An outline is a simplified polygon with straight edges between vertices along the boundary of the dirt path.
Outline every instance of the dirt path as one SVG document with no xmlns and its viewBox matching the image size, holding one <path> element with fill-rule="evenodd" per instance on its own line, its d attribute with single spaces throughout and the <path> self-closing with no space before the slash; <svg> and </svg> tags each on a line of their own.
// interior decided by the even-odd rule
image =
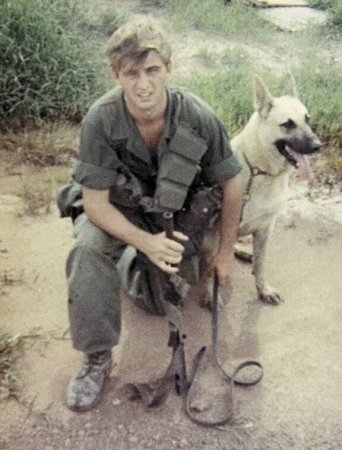
<svg viewBox="0 0 342 450">
<path fill-rule="evenodd" d="M 56 210 L 42 218 L 17 218 L 20 198 L 15 194 L 19 176 L 2 176 L 0 180 L 1 200 L 0 270 L 14 271 L 22 274 L 21 280 L 1 296 L 1 327 L 14 334 L 40 334 L 21 362 L 24 383 L 23 396 L 33 402 L 31 415 L 27 416 L 28 408 L 10 400 L 0 412 L 1 423 L 9 438 L 10 449 L 141 449 L 155 448 L 167 450 L 173 448 L 196 449 L 338 449 L 342 438 L 340 389 L 342 378 L 342 369 L 339 358 L 342 341 L 340 332 L 341 314 L 340 306 L 342 254 L 341 211 L 342 196 L 326 197 L 314 202 L 302 197 L 291 200 L 279 219 L 272 240 L 268 269 L 271 280 L 285 297 L 287 302 L 278 307 L 266 306 L 257 301 L 250 269 L 246 264 L 237 263 L 233 280 L 234 292 L 222 315 L 221 338 L 224 342 L 223 357 L 229 370 L 240 359 L 255 358 L 262 362 L 265 372 L 263 382 L 253 388 L 237 389 L 235 422 L 221 430 L 208 430 L 197 427 L 185 417 L 179 397 L 172 393 L 165 404 L 157 409 L 145 411 L 142 405 L 130 402 L 120 389 L 124 382 L 149 379 L 158 376 L 170 358 L 166 346 L 168 330 L 164 319 L 147 316 L 124 299 L 124 331 L 120 349 L 115 354 L 117 364 L 107 387 L 105 399 L 94 411 L 81 415 L 71 413 L 65 406 L 65 389 L 70 376 L 80 363 L 81 355 L 71 349 L 71 343 L 67 337 L 66 288 L 64 277 L 64 262 L 72 242 L 71 223 L 59 218 Z M 189 361 L 202 344 L 209 342 L 210 314 L 191 300 L 184 309 L 187 338 L 187 356 Z"/>
<path fill-rule="evenodd" d="M 60 219 L 56 209 L 46 216 L 33 218 L 18 216 L 22 201 L 18 195 L 20 176 L 0 172 L 0 273 L 8 272 L 17 282 L 0 292 L 0 327 L 13 334 L 35 334 L 19 365 L 23 372 L 23 396 L 31 408 L 10 399 L 0 410 L 0 430 L 8 436 L 7 448 L 18 450 L 45 449 L 109 450 L 180 449 L 192 450 L 255 449 L 336 450 L 342 447 L 342 407 L 341 396 L 342 366 L 340 360 L 341 346 L 342 236 L 342 193 L 317 197 L 314 201 L 304 195 L 305 188 L 289 202 L 279 218 L 271 243 L 267 269 L 271 281 L 285 297 L 285 303 L 278 307 L 267 306 L 258 302 L 249 265 L 237 262 L 233 276 L 234 292 L 221 314 L 220 333 L 222 358 L 228 371 L 239 361 L 248 358 L 258 359 L 264 366 L 265 375 L 261 383 L 255 387 L 236 389 L 235 417 L 233 423 L 221 429 L 203 429 L 190 422 L 183 413 L 181 399 L 173 391 L 162 407 L 146 411 L 141 404 L 130 402 L 120 388 L 128 381 L 144 381 L 159 375 L 169 360 L 167 323 L 164 319 L 148 316 L 123 298 L 124 330 L 120 347 L 115 352 L 116 363 L 103 400 L 93 411 L 80 415 L 72 413 L 65 407 L 65 390 L 70 377 L 81 361 L 82 355 L 72 350 L 67 331 L 66 286 L 64 275 L 65 260 L 73 241 L 71 222 Z M 198 307 L 193 297 L 184 307 L 185 328 L 188 336 L 186 346 L 188 366 L 197 350 L 210 340 L 210 313 Z"/>
</svg>

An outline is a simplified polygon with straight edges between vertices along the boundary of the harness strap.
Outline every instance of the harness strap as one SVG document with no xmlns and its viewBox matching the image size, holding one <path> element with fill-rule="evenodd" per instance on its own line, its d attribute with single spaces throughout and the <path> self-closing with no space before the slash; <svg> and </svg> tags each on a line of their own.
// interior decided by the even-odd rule
<svg viewBox="0 0 342 450">
<path fill-rule="evenodd" d="M 250 175 L 247 184 L 243 197 L 243 205 L 242 203 L 240 222 L 242 222 L 244 210 L 245 207 L 247 202 L 249 201 L 251 197 L 250 193 L 252 188 L 253 182 L 255 177 L 260 175 L 267 176 L 274 176 L 260 169 L 256 166 L 252 166 L 244 152 L 242 154 L 244 159 L 250 171 Z"/>
<path fill-rule="evenodd" d="M 268 176 L 272 176 L 272 175 L 260 169 L 256 166 L 252 166 L 248 159 L 247 160 L 247 156 L 243 152 L 243 156 L 248 167 L 249 167 L 250 173 L 249 179 L 247 185 L 244 195 L 245 199 L 247 202 L 250 198 L 250 193 L 252 186 L 254 178 L 255 177 L 261 175 Z"/>
</svg>

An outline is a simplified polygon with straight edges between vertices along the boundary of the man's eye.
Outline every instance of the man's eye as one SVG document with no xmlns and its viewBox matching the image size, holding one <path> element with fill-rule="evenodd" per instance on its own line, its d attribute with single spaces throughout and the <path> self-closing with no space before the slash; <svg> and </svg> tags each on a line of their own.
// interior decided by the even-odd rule
<svg viewBox="0 0 342 450">
<path fill-rule="evenodd" d="M 296 126 L 295 122 L 290 119 L 289 120 L 281 124 L 280 126 L 284 127 L 287 130 L 292 130 L 296 128 Z"/>
<path fill-rule="evenodd" d="M 152 74 L 155 73 L 159 72 L 159 68 L 157 67 L 152 67 L 148 69 L 148 73 Z"/>
</svg>

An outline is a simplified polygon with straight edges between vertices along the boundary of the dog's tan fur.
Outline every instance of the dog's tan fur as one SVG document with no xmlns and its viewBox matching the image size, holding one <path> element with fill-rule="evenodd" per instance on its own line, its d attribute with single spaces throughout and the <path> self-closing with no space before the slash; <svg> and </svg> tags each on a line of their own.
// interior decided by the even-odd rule
<svg viewBox="0 0 342 450">
<path fill-rule="evenodd" d="M 265 275 L 265 258 L 269 237 L 277 215 L 288 195 L 289 176 L 294 172 L 295 168 L 278 149 L 277 145 L 281 145 L 296 158 L 291 161 L 298 165 L 302 176 L 307 178 L 309 174 L 309 166 L 304 155 L 318 151 L 322 144 L 309 125 L 308 111 L 297 96 L 294 78 L 289 74 L 286 81 L 286 95 L 276 98 L 272 96 L 260 78 L 256 77 L 254 84 L 254 94 L 255 110 L 246 126 L 231 142 L 233 151 L 237 154 L 242 166 L 242 174 L 244 186 L 246 192 L 239 232 L 239 236 L 245 236 L 251 234 L 253 238 L 253 272 L 259 299 L 272 304 L 278 304 L 282 299 L 281 295 L 267 283 Z M 299 163 L 295 162 L 298 158 Z"/>
</svg>

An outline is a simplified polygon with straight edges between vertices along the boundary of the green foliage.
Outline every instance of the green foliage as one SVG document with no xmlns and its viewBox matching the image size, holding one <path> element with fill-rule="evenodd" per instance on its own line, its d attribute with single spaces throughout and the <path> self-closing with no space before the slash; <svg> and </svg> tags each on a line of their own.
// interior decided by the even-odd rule
<svg viewBox="0 0 342 450">
<path fill-rule="evenodd" d="M 332 8 L 336 5 L 337 1 L 335 0 L 309 0 L 309 3 L 310 7 L 319 9 L 326 10 Z"/>
<path fill-rule="evenodd" d="M 310 6 L 315 8 L 320 9 L 327 11 L 328 15 L 328 23 L 338 34 L 342 34 L 342 5 L 341 1 L 335 0 L 310 0 Z"/>
<path fill-rule="evenodd" d="M 242 52 L 235 52 L 230 55 L 228 67 L 225 71 L 218 71 L 209 75 L 198 75 L 182 80 L 181 84 L 205 100 L 213 109 L 218 116 L 226 126 L 231 136 L 241 129 L 245 125 L 253 111 L 253 101 L 252 94 L 253 80 L 251 72 L 251 67 Z"/>
<path fill-rule="evenodd" d="M 316 58 L 312 59 L 300 68 L 293 72 L 297 82 L 300 97 L 307 106 L 312 116 L 317 133 L 321 136 L 323 140 L 329 141 L 331 145 L 342 146 L 342 84 L 341 75 L 337 68 L 320 65 Z"/>
<path fill-rule="evenodd" d="M 198 75 L 182 80 L 182 85 L 197 94 L 209 103 L 226 126 L 232 136 L 242 129 L 247 122 L 253 110 L 253 70 L 251 65 L 245 58 L 235 64 L 229 63 L 229 69 L 209 75 Z M 318 135 L 325 141 L 329 141 L 332 146 L 342 146 L 342 90 L 335 87 L 342 85 L 341 77 L 337 69 L 320 65 L 314 57 L 310 62 L 293 71 L 298 88 L 300 98 L 308 108 Z M 258 72 L 274 96 L 280 96 L 284 94 L 284 79 L 270 72 L 260 71 Z"/>
<path fill-rule="evenodd" d="M 338 3 L 329 11 L 328 22 L 328 23 L 334 27 L 339 34 L 342 34 L 342 3 Z"/>
<path fill-rule="evenodd" d="M 70 20 L 70 12 L 57 0 L 46 2 L 42 0 L 14 0 L 0 2 L 0 65 L 1 69 L 0 78 L 0 119 L 15 119 L 21 121 L 30 118 L 54 118 L 59 117 L 71 119 L 79 119 L 91 100 L 97 96 L 101 89 L 99 73 L 102 67 L 97 56 L 98 51 L 88 40 L 84 40 L 77 31 L 77 19 Z"/>
<path fill-rule="evenodd" d="M 221 53 L 201 48 L 195 56 L 204 73 L 176 81 L 203 97 L 213 108 L 226 125 L 231 136 L 239 131 L 247 121 L 253 109 L 252 89 L 254 72 L 260 74 L 275 95 L 282 95 L 282 84 L 277 67 L 267 71 L 266 64 L 258 60 L 258 55 L 264 53 L 266 63 L 268 52 L 281 55 L 283 66 L 293 67 L 301 98 L 308 107 L 321 138 L 335 145 L 341 145 L 342 123 L 341 73 L 334 69 L 338 64 L 325 58 L 322 48 L 335 53 L 340 42 L 342 25 L 342 3 L 335 0 L 311 0 L 311 6 L 327 10 L 329 27 L 313 26 L 302 32 L 290 33 L 275 28 L 260 15 L 256 9 L 239 0 L 233 0 L 226 6 L 222 0 L 153 0 L 148 5 L 163 6 L 171 27 L 187 28 L 192 27 L 224 37 L 242 49 L 247 44 L 247 50 L 226 51 Z M 110 86 L 110 78 L 105 72 L 101 54 L 104 39 L 128 19 L 128 13 L 107 6 L 103 8 L 86 0 L 0 0 L 0 119 L 26 121 L 30 119 L 80 119 L 93 101 Z M 21 156 L 27 161 L 43 166 L 61 161 L 74 145 L 42 145 L 38 138 L 32 145 L 24 144 Z M 28 200 L 38 205 L 38 201 L 32 194 Z M 42 187 L 42 196 L 49 190 Z M 47 196 L 45 204 L 50 203 Z"/>
</svg>

